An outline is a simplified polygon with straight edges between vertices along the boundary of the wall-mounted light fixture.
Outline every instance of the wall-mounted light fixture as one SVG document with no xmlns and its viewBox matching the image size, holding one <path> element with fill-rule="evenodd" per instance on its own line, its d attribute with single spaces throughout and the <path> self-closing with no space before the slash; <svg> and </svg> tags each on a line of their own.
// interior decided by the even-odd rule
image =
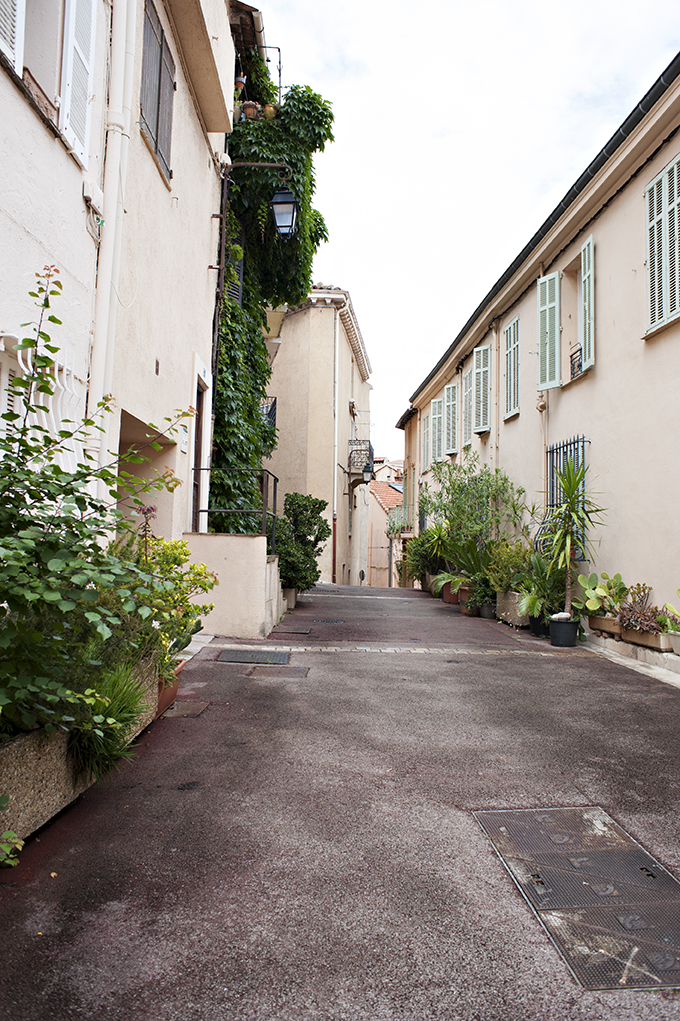
<svg viewBox="0 0 680 1021">
<path fill-rule="evenodd" d="M 286 239 L 294 233 L 299 205 L 293 193 L 286 187 L 276 192 L 269 204 L 273 214 L 277 230 L 280 236 Z"/>
</svg>

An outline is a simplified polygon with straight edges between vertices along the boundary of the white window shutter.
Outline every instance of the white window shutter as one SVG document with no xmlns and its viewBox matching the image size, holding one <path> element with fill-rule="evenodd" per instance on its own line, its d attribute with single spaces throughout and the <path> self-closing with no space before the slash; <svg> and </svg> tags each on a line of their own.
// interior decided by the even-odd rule
<svg viewBox="0 0 680 1021">
<path fill-rule="evenodd" d="M 23 73 L 23 55 L 25 8 L 25 0 L 0 0 L 0 49 L 11 62 L 17 75 L 21 77 Z"/>
<path fill-rule="evenodd" d="M 505 330 L 505 414 L 506 418 L 519 412 L 519 318 L 516 318 Z"/>
<path fill-rule="evenodd" d="M 482 433 L 490 430 L 491 386 L 491 345 L 485 345 L 474 350 L 474 432 Z"/>
<path fill-rule="evenodd" d="M 594 366 L 595 360 L 594 302 L 594 242 L 592 234 L 581 247 L 581 315 L 582 349 L 582 370 Z"/>
<path fill-rule="evenodd" d="M 559 272 L 538 279 L 538 390 L 553 388 L 561 385 L 560 305 L 559 299 L 560 295 Z"/>
<path fill-rule="evenodd" d="M 445 412 L 444 418 L 445 422 L 445 448 L 444 452 L 447 454 L 454 454 L 458 451 L 457 428 L 458 410 L 457 405 L 458 387 L 456 383 L 445 387 L 445 396 L 444 400 Z"/>
<path fill-rule="evenodd" d="M 664 320 L 663 244 L 663 178 L 659 177 L 648 189 L 646 195 L 647 204 L 648 258 L 648 302 L 649 324 L 651 328 Z"/>
<path fill-rule="evenodd" d="M 679 242 L 678 235 L 680 228 L 680 161 L 676 161 L 665 171 L 666 181 L 666 234 L 668 257 L 668 273 L 666 293 L 667 297 L 667 307 L 665 311 L 665 318 L 674 318 L 680 310 L 680 300 L 678 274 L 680 269 L 678 247 Z"/>
<path fill-rule="evenodd" d="M 91 101 L 96 29 L 96 0 L 67 0 L 65 5 L 60 116 L 60 129 L 79 162 L 86 168 L 88 155 L 91 112 Z"/>
<path fill-rule="evenodd" d="M 468 445 L 471 441 L 472 436 L 473 414 L 473 369 L 471 368 L 463 375 L 463 444 Z"/>
<path fill-rule="evenodd" d="M 422 457 L 422 470 L 425 470 L 429 465 L 429 415 L 426 414 L 423 418 L 422 423 L 422 440 L 423 444 Z"/>
<path fill-rule="evenodd" d="M 443 459 L 443 399 L 436 399 L 431 402 L 431 457 L 432 461 L 438 461 Z"/>
</svg>

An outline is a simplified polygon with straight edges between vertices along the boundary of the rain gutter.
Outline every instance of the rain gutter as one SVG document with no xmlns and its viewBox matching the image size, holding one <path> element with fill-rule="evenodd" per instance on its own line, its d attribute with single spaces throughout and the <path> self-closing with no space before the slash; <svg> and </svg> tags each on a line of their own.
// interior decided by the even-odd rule
<svg viewBox="0 0 680 1021">
<path fill-rule="evenodd" d="M 560 219 L 567 210 L 656 104 L 680 74 L 680 52 L 672 61 L 566 194 L 527 244 L 483 299 L 447 350 L 410 398 L 412 403 L 446 363 L 478 318 Z"/>
</svg>

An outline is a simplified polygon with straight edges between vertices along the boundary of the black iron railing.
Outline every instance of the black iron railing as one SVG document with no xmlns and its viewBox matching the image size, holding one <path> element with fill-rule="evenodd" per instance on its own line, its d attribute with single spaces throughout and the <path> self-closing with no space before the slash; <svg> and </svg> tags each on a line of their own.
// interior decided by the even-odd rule
<svg viewBox="0 0 680 1021">
<path fill-rule="evenodd" d="M 268 397 L 263 399 L 262 399 L 260 407 L 264 419 L 272 428 L 276 428 L 276 421 L 277 397 Z"/>
<path fill-rule="evenodd" d="M 209 472 L 209 482 L 220 477 L 228 477 L 233 473 L 250 473 L 257 488 L 253 487 L 253 496 L 259 494 L 261 501 L 259 506 L 241 507 L 231 507 L 211 506 L 202 508 L 196 503 L 194 507 L 193 520 L 193 530 L 199 532 L 200 515 L 237 515 L 245 519 L 245 530 L 240 534 L 264 534 L 269 536 L 271 554 L 276 555 L 276 530 L 278 478 L 266 469 L 250 468 L 217 469 L 207 468 L 194 468 L 195 485 L 200 489 L 201 472 Z M 261 525 L 260 531 L 254 524 Z"/>
<path fill-rule="evenodd" d="M 535 535 L 534 543 L 537 549 L 543 549 L 547 546 L 545 539 L 550 533 L 550 520 L 552 511 L 563 503 L 564 493 L 556 472 L 563 472 L 567 463 L 570 459 L 576 469 L 586 463 L 586 444 L 591 442 L 581 435 L 550 446 L 546 448 L 546 501 L 544 518 Z M 586 488 L 585 479 L 581 483 L 582 497 L 585 501 Z M 584 555 L 584 543 L 581 541 L 581 548 L 577 550 L 577 558 Z"/>
<path fill-rule="evenodd" d="M 374 466 L 374 451 L 372 445 L 369 440 L 361 439 L 349 440 L 349 447 L 348 468 L 351 473 L 361 474 L 368 465 L 372 473 Z"/>
</svg>

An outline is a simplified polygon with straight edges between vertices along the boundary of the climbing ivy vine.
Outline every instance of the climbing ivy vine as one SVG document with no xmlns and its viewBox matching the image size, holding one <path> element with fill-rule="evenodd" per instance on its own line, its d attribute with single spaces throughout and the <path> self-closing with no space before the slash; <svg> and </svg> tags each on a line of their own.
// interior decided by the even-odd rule
<svg viewBox="0 0 680 1021">
<path fill-rule="evenodd" d="M 265 340 L 266 306 L 297 305 L 306 299 L 311 286 L 313 256 L 328 234 L 322 215 L 312 207 L 314 188 L 313 155 L 333 139 L 331 106 L 309 87 L 296 85 L 289 88 L 274 119 L 243 120 L 235 126 L 228 145 L 232 162 L 285 163 L 293 173 L 286 183 L 300 204 L 295 233 L 286 240 L 277 234 L 269 207 L 270 198 L 284 185 L 274 168 L 252 168 L 232 171 L 227 228 L 228 275 L 235 279 L 235 265 L 243 258 L 242 307 L 225 292 L 220 321 L 220 346 L 214 408 L 214 439 L 211 484 L 211 507 L 233 509 L 257 506 L 260 497 L 254 474 L 233 469 L 258 468 L 275 445 L 275 432 L 261 413 L 261 401 L 266 395 L 270 372 Z M 248 98 L 260 104 L 273 104 L 279 94 L 258 51 L 250 51 L 242 61 L 248 78 Z M 254 520 L 241 514 L 212 514 L 210 526 L 214 531 L 257 531 Z"/>
</svg>

